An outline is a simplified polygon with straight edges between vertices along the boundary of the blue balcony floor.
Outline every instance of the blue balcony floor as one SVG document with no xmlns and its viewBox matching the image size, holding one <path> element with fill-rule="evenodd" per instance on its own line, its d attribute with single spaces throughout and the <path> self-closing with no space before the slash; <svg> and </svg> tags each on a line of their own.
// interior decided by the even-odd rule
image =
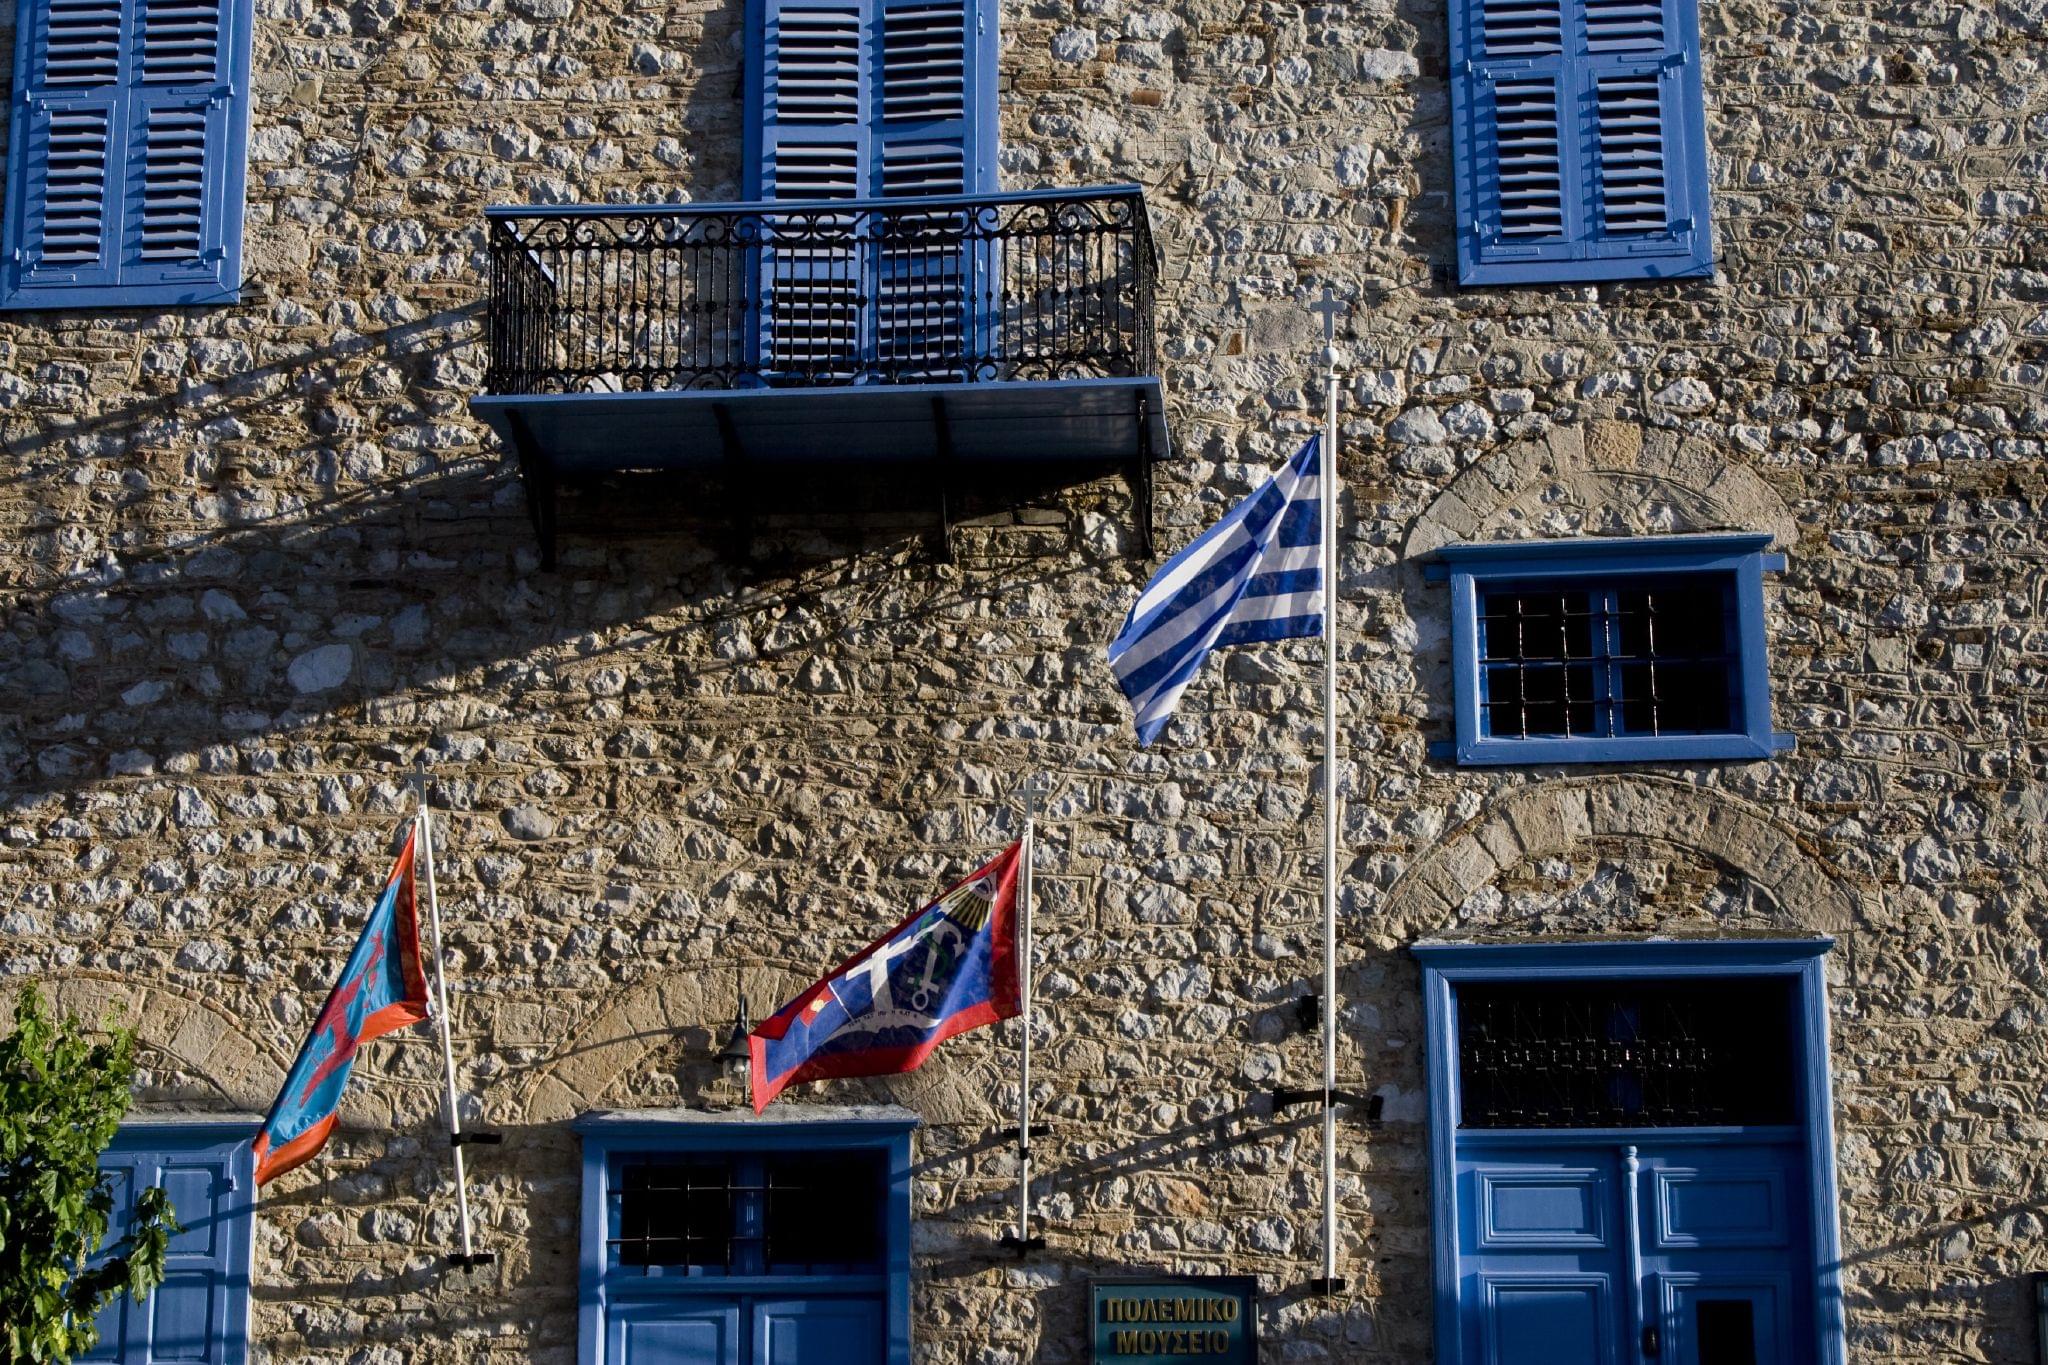
<svg viewBox="0 0 2048 1365">
<path fill-rule="evenodd" d="M 1039 381 L 476 396 L 469 405 L 517 454 L 545 559 L 553 562 L 553 490 L 563 485 L 640 472 L 686 473 L 693 468 L 750 474 L 764 466 L 877 466 L 932 465 L 952 481 L 971 482 L 978 466 L 1064 468 L 1080 479 L 1119 469 L 1131 471 L 1140 500 L 1141 539 L 1150 553 L 1150 464 L 1167 456 L 1169 443 L 1160 379 L 1146 376 Z"/>
</svg>

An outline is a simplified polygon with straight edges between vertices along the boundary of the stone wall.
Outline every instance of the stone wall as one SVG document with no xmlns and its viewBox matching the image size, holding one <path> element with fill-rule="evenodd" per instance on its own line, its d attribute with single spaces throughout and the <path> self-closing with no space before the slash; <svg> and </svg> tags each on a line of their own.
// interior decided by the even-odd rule
<svg viewBox="0 0 2048 1365">
<path fill-rule="evenodd" d="M 1440 5 L 1011 5 L 1003 13 L 1005 184 L 1143 182 L 1167 256 L 1160 317 L 1175 446 L 1157 501 L 1168 550 L 1245 493 L 1314 421 L 1312 296 L 1328 280 L 1354 302 L 1345 326 L 1343 1078 L 1386 1097 L 1385 1131 L 1341 1130 L 1345 1296 L 1316 1299 L 1314 1120 L 1273 1117 L 1260 1095 L 1318 1065 L 1285 1009 L 1316 977 L 1313 646 L 1292 643 L 1215 660 L 1161 744 L 1139 752 L 1101 653 L 1143 577 L 1120 481 L 1037 498 L 962 527 L 946 567 L 902 524 L 768 525 L 738 562 L 713 511 L 680 506 L 665 534 L 602 536 L 586 516 L 543 574 L 513 470 L 464 405 L 478 389 L 484 204 L 722 198 L 738 189 L 738 5 L 584 0 L 260 5 L 243 302 L 224 308 L 0 318 L 1 857 L 0 970 L 142 1029 L 150 1105 L 265 1108 L 383 874 L 406 768 L 424 751 L 446 821 L 443 875 L 464 1087 L 508 1142 L 474 1158 L 491 1270 L 443 1270 L 453 1216 L 427 1036 L 393 1037 L 367 1055 L 328 1153 L 266 1193 L 257 1246 L 255 1336 L 273 1361 L 572 1360 L 577 1111 L 737 1100 L 711 1063 L 737 1001 L 777 1002 L 1015 831 L 1009 793 L 1032 770 L 1055 776 L 1041 881 L 1045 1254 L 1020 1265 L 995 1250 L 1014 1168 L 991 1134 L 1015 1108 L 1011 1026 L 958 1039 L 919 1075 L 816 1093 L 919 1110 L 918 1355 L 927 1363 L 1079 1360 L 1086 1274 L 1128 1268 L 1227 1268 L 1263 1277 L 1270 1360 L 1412 1363 L 1431 1356 L 1418 973 L 1404 946 L 1421 937 L 1829 933 L 1851 1358 L 1860 1363 L 2031 1361 L 2029 1273 L 2042 1230 L 2042 824 L 2044 366 L 2048 366 L 2047 95 L 2042 4 L 1709 4 L 1703 17 L 1719 272 L 1710 282 L 1459 292 L 1452 287 L 1444 20 Z M 1414 556 L 1450 539 L 1721 527 L 1773 530 L 1790 563 L 1768 586 L 1776 718 L 1799 749 L 1773 762 L 1635 771 L 1455 771 L 1425 755 L 1449 727 L 1448 605 Z"/>
</svg>

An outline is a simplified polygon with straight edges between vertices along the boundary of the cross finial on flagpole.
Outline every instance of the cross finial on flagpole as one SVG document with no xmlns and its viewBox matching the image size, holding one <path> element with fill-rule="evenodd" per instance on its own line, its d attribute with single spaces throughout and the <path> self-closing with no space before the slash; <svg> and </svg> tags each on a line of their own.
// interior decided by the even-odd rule
<svg viewBox="0 0 2048 1365">
<path fill-rule="evenodd" d="M 1337 319 L 1349 310 L 1337 296 L 1332 286 L 1326 282 L 1319 300 L 1309 305 L 1311 311 L 1321 316 L 1326 344 L 1334 344 Z"/>
<path fill-rule="evenodd" d="M 1051 783 L 1048 775 L 1041 770 L 1026 778 L 1019 786 L 1018 793 L 1024 800 L 1028 811 L 1035 816 L 1040 804 L 1051 792 Z"/>
</svg>

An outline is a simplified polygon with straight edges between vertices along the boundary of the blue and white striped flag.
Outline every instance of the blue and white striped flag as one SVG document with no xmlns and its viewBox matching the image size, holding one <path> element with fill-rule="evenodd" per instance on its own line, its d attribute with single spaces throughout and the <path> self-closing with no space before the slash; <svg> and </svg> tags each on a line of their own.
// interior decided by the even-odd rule
<svg viewBox="0 0 2048 1365">
<path fill-rule="evenodd" d="M 1171 718 L 1175 706 L 1212 648 L 1316 635 L 1322 631 L 1324 602 L 1321 562 L 1321 437 L 1314 437 L 1265 484 L 1161 568 L 1142 593 L 1108 651 L 1109 664 L 1133 707 L 1140 745 L 1150 745 Z"/>
</svg>

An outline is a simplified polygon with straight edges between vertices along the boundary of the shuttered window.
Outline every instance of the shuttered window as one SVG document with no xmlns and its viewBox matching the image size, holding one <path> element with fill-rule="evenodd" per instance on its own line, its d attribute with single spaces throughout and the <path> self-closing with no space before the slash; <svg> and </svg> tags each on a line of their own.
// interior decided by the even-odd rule
<svg viewBox="0 0 2048 1365">
<path fill-rule="evenodd" d="M 99 1365 L 243 1365 L 247 1358 L 251 1245 L 254 1187 L 249 1138 L 253 1123 L 177 1123 L 124 1125 L 99 1164 L 110 1180 L 114 1201 L 108 1240 L 117 1242 L 130 1227 L 138 1194 L 156 1185 L 166 1190 L 181 1230 L 168 1240 L 164 1281 L 140 1302 L 120 1295 L 99 1315 L 99 1344 L 77 1359 Z"/>
<path fill-rule="evenodd" d="M 23 0 L 20 8 L 0 308 L 118 307 L 232 302 L 239 284 L 248 93 L 249 0 Z"/>
<path fill-rule="evenodd" d="M 1451 0 L 1453 139 L 1458 181 L 1460 279 L 1467 284 L 1637 279 L 1705 274 L 1712 266 L 1696 0 Z"/>
<path fill-rule="evenodd" d="M 753 0 L 750 6 L 746 161 L 748 199 L 823 204 L 770 219 L 757 333 L 767 373 L 785 382 L 837 383 L 955 378 L 961 362 L 977 276 L 989 263 L 962 245 L 964 217 L 958 206 L 925 214 L 835 213 L 832 201 L 953 196 L 995 190 L 995 21 L 984 0 Z"/>
</svg>

